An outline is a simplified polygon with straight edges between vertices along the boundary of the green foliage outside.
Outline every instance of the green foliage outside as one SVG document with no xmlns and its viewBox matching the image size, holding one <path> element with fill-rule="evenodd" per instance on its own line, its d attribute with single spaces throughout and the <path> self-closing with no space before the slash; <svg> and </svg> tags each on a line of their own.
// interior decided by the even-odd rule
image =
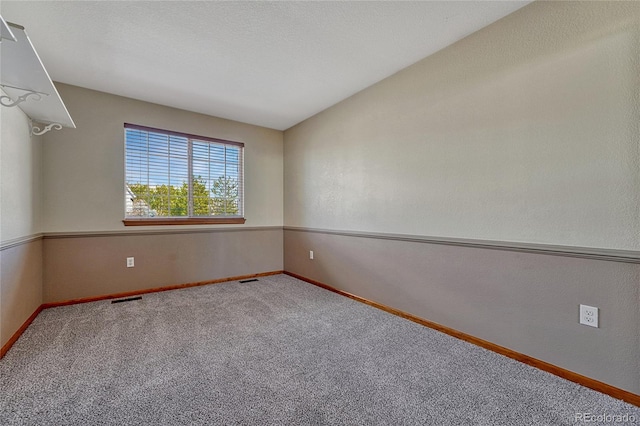
<svg viewBox="0 0 640 426">
<path fill-rule="evenodd" d="M 181 186 L 165 185 L 150 187 L 146 184 L 134 183 L 128 184 L 129 188 L 134 195 L 132 216 L 176 217 L 189 215 L 188 205 L 189 201 L 188 185 L 185 181 Z M 237 180 L 229 177 L 222 176 L 213 182 L 211 193 L 207 190 L 205 180 L 200 177 L 193 179 L 192 185 L 193 199 L 193 216 L 239 215 L 239 190 Z"/>
</svg>

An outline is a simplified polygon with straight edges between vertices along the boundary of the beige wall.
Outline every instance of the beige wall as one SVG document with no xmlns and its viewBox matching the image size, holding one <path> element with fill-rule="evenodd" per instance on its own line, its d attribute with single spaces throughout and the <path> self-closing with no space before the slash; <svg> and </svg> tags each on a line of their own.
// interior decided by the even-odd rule
<svg viewBox="0 0 640 426">
<path fill-rule="evenodd" d="M 41 140 L 37 137 L 30 137 L 28 117 L 18 108 L 0 107 L 1 132 L 0 143 L 0 346 L 4 345 L 17 330 L 42 303 L 42 241 L 37 239 L 42 230 L 41 225 Z M 28 242 L 35 236 L 35 241 Z"/>
<path fill-rule="evenodd" d="M 287 226 L 553 244 L 636 251 L 640 249 L 640 171 L 638 141 L 640 3 L 536 2 L 479 32 L 284 132 L 280 132 L 60 84 L 58 88 L 79 129 L 47 133 L 42 150 L 25 132 L 26 117 L 16 110 L 2 117 L 2 241 L 47 232 L 46 240 L 8 246 L 2 252 L 2 344 L 44 299 L 49 302 L 276 270 L 284 268 L 640 394 L 638 307 L 640 273 L 637 264 L 536 254 L 288 230 L 282 238 L 283 204 Z M 123 122 L 133 123 L 246 142 L 246 226 L 216 227 L 125 229 L 121 222 L 123 214 Z M 577 324 L 578 303 L 601 307 L 601 327 L 595 330 Z M 124 257 L 136 256 L 136 268 L 126 269 Z M 30 180 L 7 185 L 5 174 Z M 316 260 L 308 260 L 308 250 L 315 250 Z M 24 157 L 29 167 L 17 168 Z"/>
<path fill-rule="evenodd" d="M 640 2 L 535 2 L 490 26 L 301 123 L 285 132 L 285 225 L 292 226 L 540 243 L 634 250 L 640 250 L 640 168 L 639 153 L 640 91 L 639 64 Z"/>
<path fill-rule="evenodd" d="M 125 229 L 122 220 L 124 216 L 124 122 L 236 141 L 245 143 L 245 226 L 283 226 L 283 202 L 282 165 L 283 133 L 279 131 L 176 109 L 72 86 L 56 83 L 57 88 L 78 128 L 47 133 L 43 154 L 44 198 L 44 228 L 46 232 L 105 231 L 121 231 Z"/>
<path fill-rule="evenodd" d="M 42 240 L 38 239 L 33 241 L 7 248 L 3 248 L 0 252 L 0 346 L 3 346 L 36 310 L 43 303 L 43 263 Z"/>
<path fill-rule="evenodd" d="M 52 302 L 210 280 L 234 276 L 282 270 L 283 178 L 283 132 L 231 121 L 62 84 L 56 84 L 78 128 L 48 133 L 43 155 L 45 229 L 44 252 L 44 293 L 46 302 Z M 124 122 L 236 141 L 245 142 L 245 225 L 126 227 L 121 223 L 124 216 Z M 135 257 L 135 268 L 126 268 L 126 257 Z"/>
<path fill-rule="evenodd" d="M 283 247 L 281 226 L 253 228 L 218 229 L 205 231 L 161 231 L 157 233 L 127 234 L 78 235 L 62 237 L 46 236 L 44 242 L 44 271 L 45 277 L 44 302 L 55 302 L 183 284 L 200 282 L 281 270 Z M 127 268 L 125 259 L 130 256 L 135 258 L 135 268 Z"/>
<path fill-rule="evenodd" d="M 0 164 L 0 241 L 5 242 L 42 232 L 41 221 L 42 212 L 41 205 L 42 189 L 41 168 L 42 146 L 42 137 L 30 137 L 29 118 L 17 107 L 0 107 L 1 121 Z"/>
<path fill-rule="evenodd" d="M 442 244 L 365 236 L 340 235 L 296 230 L 284 230 L 285 270 L 412 314 L 640 395 L 640 313 L 639 304 L 640 262 L 630 263 L 502 249 Z M 579 303 L 601 308 L 599 328 L 586 327 L 578 323 Z M 314 250 L 314 260 L 309 259 L 308 250 Z"/>
<path fill-rule="evenodd" d="M 285 131 L 285 270 L 296 273 L 487 340 L 636 393 L 640 393 L 639 323 L 640 307 L 640 149 L 640 77 L 640 2 L 534 2 L 513 14 Z M 610 252 L 608 261 L 554 255 L 549 245 L 566 246 L 566 250 Z M 578 325 L 579 303 L 600 307 L 600 329 Z M 500 241 L 544 251 L 545 255 L 482 247 L 483 241 Z M 397 236 L 409 234 L 416 240 L 426 236 L 449 241 L 445 244 L 426 244 Z M 450 240 L 476 239 L 468 248 Z M 343 235 L 316 231 L 344 230 Z M 615 258 L 624 251 L 623 263 Z"/>
<path fill-rule="evenodd" d="M 2 108 L 2 186 L 1 220 L 2 242 L 2 338 L 3 345 L 42 302 L 51 302 L 281 270 L 283 262 L 282 234 L 283 214 L 283 132 L 175 109 L 58 83 L 57 88 L 78 128 L 50 132 L 40 138 L 30 138 L 28 119 L 18 108 Z M 125 122 L 237 141 L 245 142 L 245 225 L 135 227 L 126 229 L 122 223 L 124 213 L 124 126 Z M 21 238 L 45 233 L 45 239 L 19 244 Z M 135 257 L 135 268 L 126 268 L 126 257 Z"/>
</svg>

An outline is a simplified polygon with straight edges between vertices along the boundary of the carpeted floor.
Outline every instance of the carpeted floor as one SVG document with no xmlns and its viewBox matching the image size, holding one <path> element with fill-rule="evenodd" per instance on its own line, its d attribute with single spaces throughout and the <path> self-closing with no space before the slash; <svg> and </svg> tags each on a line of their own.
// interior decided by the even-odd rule
<svg viewBox="0 0 640 426">
<path fill-rule="evenodd" d="M 284 275 L 276 275 L 245 284 L 234 282 L 145 295 L 141 300 L 115 304 L 103 301 L 44 310 L 0 362 L 0 425 L 152 425 L 233 424 L 264 425 L 286 424 L 395 425 L 560 425 L 582 424 L 575 414 L 622 415 L 640 425 L 640 408 L 633 406 L 459 340 Z"/>
</svg>

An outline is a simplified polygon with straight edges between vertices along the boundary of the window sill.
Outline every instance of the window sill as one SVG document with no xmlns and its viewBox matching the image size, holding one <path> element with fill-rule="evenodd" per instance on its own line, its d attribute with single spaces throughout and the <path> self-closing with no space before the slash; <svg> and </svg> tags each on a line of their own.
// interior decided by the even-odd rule
<svg viewBox="0 0 640 426">
<path fill-rule="evenodd" d="M 195 225 L 218 224 L 244 224 L 247 219 L 240 217 L 217 217 L 215 218 L 153 218 L 131 219 L 131 218 L 123 220 L 124 226 L 145 226 L 168 225 Z"/>
</svg>

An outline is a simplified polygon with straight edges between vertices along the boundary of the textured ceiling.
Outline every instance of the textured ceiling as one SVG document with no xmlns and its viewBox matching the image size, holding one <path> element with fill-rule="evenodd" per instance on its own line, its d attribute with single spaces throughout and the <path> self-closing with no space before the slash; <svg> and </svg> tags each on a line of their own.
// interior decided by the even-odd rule
<svg viewBox="0 0 640 426">
<path fill-rule="evenodd" d="M 288 128 L 380 80 L 503 17 L 528 3 L 511 1 L 433 2 L 279 2 L 126 1 L 71 2 L 61 1 L 39 2 L 1 0 L 0 13 L 6 20 L 24 26 L 52 78 L 57 81 L 165 105 L 282 130 Z"/>
</svg>

